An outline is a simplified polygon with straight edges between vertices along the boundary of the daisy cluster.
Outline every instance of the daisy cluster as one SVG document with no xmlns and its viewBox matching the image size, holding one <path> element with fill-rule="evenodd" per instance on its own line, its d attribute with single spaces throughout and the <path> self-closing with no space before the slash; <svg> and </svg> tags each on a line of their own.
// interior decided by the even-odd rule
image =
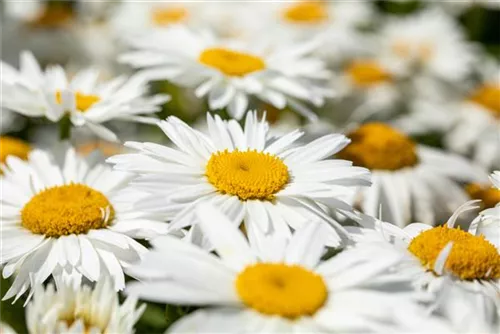
<svg viewBox="0 0 500 334">
<path fill-rule="evenodd" d="M 5 0 L 0 5 L 2 17 L 0 176 L 0 265 L 2 271 L 0 333 L 500 333 L 500 76 L 498 24 L 499 1 L 162 1 L 111 1 Z"/>
</svg>

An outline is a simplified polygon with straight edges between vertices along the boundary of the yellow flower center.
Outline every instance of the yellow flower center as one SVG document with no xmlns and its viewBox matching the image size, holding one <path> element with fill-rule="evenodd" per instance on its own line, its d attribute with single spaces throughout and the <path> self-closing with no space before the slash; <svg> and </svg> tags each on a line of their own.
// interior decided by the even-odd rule
<svg viewBox="0 0 500 334">
<path fill-rule="evenodd" d="M 205 65 L 216 69 L 229 76 L 244 76 L 254 72 L 260 71 L 266 68 L 265 62 L 260 57 L 245 53 L 223 48 L 207 48 L 199 55 L 199 62 Z"/>
<path fill-rule="evenodd" d="M 0 163 L 5 163 L 7 156 L 12 155 L 24 160 L 27 160 L 29 152 L 31 151 L 30 145 L 23 141 L 12 137 L 4 136 L 0 136 Z"/>
<path fill-rule="evenodd" d="M 81 112 L 86 112 L 91 106 L 100 101 L 100 97 L 95 95 L 87 95 L 76 91 L 75 96 L 76 104 L 76 108 Z M 62 102 L 62 96 L 60 91 L 56 91 L 56 102 L 59 104 L 63 103 Z"/>
<path fill-rule="evenodd" d="M 185 21 L 188 16 L 188 12 L 186 8 L 182 7 L 159 7 L 152 11 L 151 18 L 154 24 L 160 26 L 164 26 Z"/>
<path fill-rule="evenodd" d="M 317 24 L 326 21 L 328 18 L 328 10 L 325 4 L 320 1 L 304 1 L 292 5 L 285 9 L 282 13 L 284 20 L 292 23 L 307 24 Z"/>
<path fill-rule="evenodd" d="M 63 235 L 76 234 L 83 234 L 92 229 L 96 229 L 105 228 L 114 217 L 114 208 L 106 197 L 100 192 L 82 184 L 69 184 L 67 185 L 57 186 L 46 189 L 35 195 L 23 208 L 21 212 L 21 219 L 23 227 L 28 229 L 35 234 L 42 234 L 49 237 L 58 237 Z"/>
<path fill-rule="evenodd" d="M 490 84 L 486 84 L 478 89 L 472 95 L 470 99 L 472 101 L 479 104 L 492 112 L 495 117 L 500 118 L 500 85 Z"/>
<path fill-rule="evenodd" d="M 500 201 L 500 190 L 489 186 L 483 186 L 477 183 L 473 183 L 466 186 L 466 190 L 469 195 L 472 199 L 480 200 L 482 201 L 481 205 L 481 209 L 494 208 Z"/>
<path fill-rule="evenodd" d="M 287 167 L 280 158 L 269 154 L 255 151 L 237 151 L 230 152 L 226 151 L 213 153 L 206 167 L 206 175 L 209 181 L 220 193 L 238 196 L 240 200 L 263 200 L 272 201 L 275 194 L 281 190 L 289 182 L 289 173 Z"/>
<path fill-rule="evenodd" d="M 376 61 L 370 60 L 357 60 L 350 64 L 350 65 L 347 69 L 347 73 L 351 78 L 354 83 L 359 86 L 364 87 L 375 85 L 384 82 L 389 81 L 391 77 L 389 73 L 384 70 Z"/>
<path fill-rule="evenodd" d="M 69 25 L 73 21 L 74 17 L 74 13 L 73 9 L 69 6 L 62 4 L 48 4 L 39 12 L 37 16 L 28 23 L 30 27 L 37 28 L 62 28 Z"/>
<path fill-rule="evenodd" d="M 484 279 L 496 279 L 500 278 L 500 255 L 495 247 L 482 236 L 475 236 L 469 233 L 456 228 L 450 228 L 446 226 L 440 226 L 425 231 L 421 233 L 412 240 L 408 248 L 409 251 L 414 254 L 427 269 L 432 270 L 434 266 L 436 259 L 445 246 L 451 241 L 453 242 L 453 247 L 447 259 L 445 266 L 447 270 L 463 280 Z"/>
<path fill-rule="evenodd" d="M 337 155 L 342 159 L 353 161 L 354 165 L 365 167 L 374 170 L 397 170 L 416 165 L 418 162 L 415 143 L 406 136 L 387 125 L 382 123 L 368 123 L 360 127 L 348 135 L 353 141 Z"/>
<path fill-rule="evenodd" d="M 238 276 L 235 283 L 237 292 L 243 303 L 261 313 L 268 315 L 276 315 L 291 319 L 295 319 L 302 316 L 310 316 L 323 306 L 327 299 L 328 295 L 328 291 L 322 277 L 298 265 L 292 265 L 264 263 L 260 263 L 245 268 Z"/>
</svg>

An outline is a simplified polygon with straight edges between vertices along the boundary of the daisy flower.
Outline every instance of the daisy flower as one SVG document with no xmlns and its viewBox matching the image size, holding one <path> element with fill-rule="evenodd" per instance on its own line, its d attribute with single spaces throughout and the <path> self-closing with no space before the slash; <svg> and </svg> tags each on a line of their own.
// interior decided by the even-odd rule
<svg viewBox="0 0 500 334">
<path fill-rule="evenodd" d="M 131 34 L 140 35 L 153 29 L 166 28 L 173 25 L 182 24 L 195 27 L 202 25 L 204 14 L 203 9 L 209 6 L 196 2 L 182 2 L 124 2 L 117 4 L 117 7 L 110 19 L 110 23 L 114 30 L 122 36 Z M 209 5 L 217 5 L 215 2 Z"/>
<path fill-rule="evenodd" d="M 365 228 L 350 227 L 349 229 L 360 247 L 365 243 L 374 249 L 367 261 L 371 261 L 372 257 L 385 256 L 390 250 L 405 257 L 393 269 L 394 276 L 405 277 L 411 280 L 416 287 L 429 292 L 433 295 L 445 284 L 454 284 L 474 294 L 483 310 L 490 310 L 488 314 L 495 318 L 493 310 L 499 306 L 500 260 L 498 232 L 493 234 L 491 229 L 484 228 L 481 221 L 473 221 L 468 231 L 464 231 L 459 227 L 455 227 L 458 217 L 465 212 L 478 209 L 477 201 L 472 201 L 464 204 L 456 210 L 444 225 L 433 227 L 426 224 L 418 223 L 411 224 L 402 229 L 391 224 L 371 219 L 367 217 L 360 222 Z M 377 247 L 384 255 L 378 254 Z"/>
<path fill-rule="evenodd" d="M 403 88 L 397 77 L 397 73 L 393 73 L 391 68 L 387 66 L 380 60 L 375 57 L 365 57 L 363 58 L 356 58 L 351 61 L 346 63 L 341 73 L 334 78 L 333 82 L 338 98 L 335 102 L 340 104 L 339 109 L 349 111 L 348 115 L 344 115 L 349 119 L 342 122 L 357 121 L 363 122 L 374 117 L 379 119 L 384 118 L 395 113 L 401 106 L 403 102 Z"/>
<path fill-rule="evenodd" d="M 130 272 L 144 281 L 129 283 L 126 291 L 143 299 L 156 302 L 185 305 L 208 306 L 184 317 L 172 325 L 170 332 L 258 333 L 295 332 L 369 332 L 375 328 L 391 328 L 391 314 L 395 308 L 403 308 L 412 303 L 412 294 L 405 291 L 388 293 L 379 289 L 373 280 L 399 260 L 399 256 L 393 256 L 365 265 L 358 266 L 357 258 L 364 250 L 348 250 L 326 261 L 320 259 L 324 250 L 324 237 L 320 224 L 312 223 L 298 230 L 288 242 L 275 235 L 259 246 L 249 244 L 235 223 L 207 204 L 197 207 L 201 228 L 214 246 L 218 256 L 206 252 L 196 246 L 168 236 L 156 238 L 152 241 L 154 248 L 137 267 Z"/>
<path fill-rule="evenodd" d="M 32 149 L 30 145 L 22 140 L 13 137 L 5 136 L 0 136 L 0 163 L 3 164 L 5 163 L 8 156 L 15 156 L 23 160 L 27 160 L 29 153 Z"/>
<path fill-rule="evenodd" d="M 499 324 L 491 320 L 491 313 L 497 310 L 485 310 L 477 294 L 453 283 L 450 278 L 448 281 L 443 284 L 437 294 L 437 305 L 432 306 L 433 310 L 423 307 L 419 307 L 409 314 L 407 310 L 395 311 L 395 320 L 400 323 L 402 333 L 433 333 L 478 334 L 476 333 L 491 334 L 498 333 L 500 329 Z"/>
<path fill-rule="evenodd" d="M 36 287 L 33 299 L 26 308 L 26 316 L 29 333 L 52 333 L 56 334 L 71 333 L 134 333 L 134 325 L 140 317 L 146 307 L 145 303 L 136 309 L 137 300 L 132 297 L 127 298 L 124 303 L 120 305 L 118 296 L 114 290 L 111 282 L 107 279 L 101 279 L 93 289 L 87 285 L 83 285 L 75 290 L 72 286 L 64 285 L 55 290 L 54 285 L 50 284 L 45 289 L 42 284 Z"/>
<path fill-rule="evenodd" d="M 2 76 L 1 80 L 3 93 L 1 104 L 2 108 L 30 117 L 47 117 L 50 121 L 57 122 L 67 116 L 72 125 L 79 127 L 85 127 L 106 140 L 117 141 L 116 135 L 100 123 L 115 120 L 123 120 L 145 122 L 152 122 L 151 118 L 139 116 L 143 114 L 151 114 L 159 111 L 161 105 L 169 100 L 169 96 L 159 95 L 152 97 L 146 97 L 147 89 L 146 83 L 138 78 L 118 77 L 108 82 L 98 83 L 99 73 L 93 69 L 88 69 L 78 72 L 70 81 L 61 66 L 52 66 L 43 71 L 38 63 L 30 52 L 22 52 L 20 59 L 20 70 L 15 69 L 2 61 Z"/>
<path fill-rule="evenodd" d="M 479 208 L 484 209 L 479 215 L 476 220 L 472 223 L 471 227 L 476 229 L 480 226 L 480 232 L 488 235 L 495 240 L 500 240 L 500 171 L 496 171 L 490 177 L 493 187 L 489 186 L 483 186 L 476 184 L 469 185 L 469 190 L 471 197 L 482 201 Z"/>
<path fill-rule="evenodd" d="M 358 193 L 355 199 L 356 204 L 366 214 L 377 217 L 381 214 L 381 219 L 392 222 L 401 227 L 415 220 L 432 225 L 437 215 L 451 212 L 468 199 L 467 195 L 458 182 L 463 181 L 473 181 L 477 176 L 477 170 L 462 157 L 450 154 L 428 147 L 419 145 L 402 133 L 383 123 L 368 123 L 361 126 L 347 135 L 353 142 L 337 154 L 337 158 L 353 161 L 354 165 L 360 166 L 370 169 L 372 173 L 372 186 L 368 188 L 362 188 Z"/>
<path fill-rule="evenodd" d="M 287 106 L 310 119 L 316 119 L 316 115 L 305 104 L 310 103 L 317 107 L 323 105 L 325 97 L 332 95 L 326 84 L 329 74 L 322 62 L 318 59 L 308 56 L 317 45 L 312 42 L 292 47 L 283 47 L 253 44 L 251 43 L 219 40 L 207 34 L 197 34 L 178 25 L 165 31 L 157 31 L 130 41 L 130 46 L 135 49 L 121 56 L 121 61 L 141 70 L 139 74 L 149 80 L 168 80 L 182 86 L 195 88 L 196 97 L 208 96 L 209 107 L 214 110 L 226 108 L 230 115 L 237 119 L 241 119 L 246 111 L 251 97 L 266 102 L 278 109 L 283 109 Z M 179 50 L 178 45 L 184 46 Z"/>
<path fill-rule="evenodd" d="M 15 275 L 15 280 L 3 299 L 19 297 L 30 288 L 45 281 L 51 275 L 56 278 L 72 277 L 76 279 L 82 276 L 92 281 L 97 281 L 103 275 L 111 275 L 115 290 L 124 288 L 124 278 L 123 269 L 139 259 L 148 250 L 132 238 L 148 238 L 166 232 L 166 224 L 132 209 L 134 202 L 142 197 L 137 191 L 129 191 L 124 187 L 132 180 L 130 175 L 113 171 L 106 165 L 92 165 L 92 161 L 77 156 L 73 148 L 68 148 L 64 155 L 64 163 L 59 163 L 47 151 L 35 150 L 30 153 L 27 162 L 10 155 L 3 167 L 2 194 L 9 194 L 1 197 L 1 260 L 4 278 Z"/>
<path fill-rule="evenodd" d="M 459 83 L 468 75 L 475 60 L 475 50 L 466 41 L 461 29 L 453 18 L 436 9 L 429 9 L 410 17 L 396 18 L 389 20 L 376 38 L 381 47 L 380 56 L 397 71 L 403 74 L 410 75 L 420 74 L 448 82 Z"/>
<path fill-rule="evenodd" d="M 259 17 L 259 25 L 253 24 L 248 30 L 253 30 L 253 35 L 260 37 L 267 34 L 271 31 L 279 39 L 298 41 L 317 39 L 321 42 L 318 51 L 320 55 L 336 62 L 354 54 L 363 49 L 362 36 L 358 28 L 369 23 L 374 14 L 374 9 L 371 3 L 360 1 L 318 1 L 301 0 L 297 1 L 275 2 L 255 2 L 253 8 L 250 8 L 246 16 Z M 251 24 L 251 20 L 246 21 Z"/>
<path fill-rule="evenodd" d="M 456 124 L 449 132 L 445 139 L 445 144 L 452 150 L 461 154 L 471 154 L 474 160 L 487 168 L 500 167 L 500 66 L 499 62 L 487 62 L 482 71 L 482 82 L 469 92 L 467 99 L 462 104 L 454 108 L 458 110 Z"/>
<path fill-rule="evenodd" d="M 351 207 L 342 200 L 353 186 L 369 185 L 369 173 L 365 168 L 353 167 L 350 161 L 327 159 L 347 145 L 349 140 L 342 135 L 333 134 L 322 137 L 306 145 L 297 146 L 293 143 L 303 135 L 298 129 L 278 138 L 268 138 L 268 123 L 263 119 L 259 121 L 255 112 L 248 112 L 244 129 L 234 120 L 222 121 L 220 117 L 207 114 L 208 134 L 201 133 L 174 116 L 160 122 L 159 126 L 176 147 L 172 148 L 152 143 L 127 142 L 125 146 L 136 149 L 137 153 L 118 155 L 107 159 L 119 170 L 135 173 L 139 175 L 133 182 L 134 186 L 151 193 L 150 197 L 140 203 L 137 208 L 155 212 L 163 212 L 170 223 L 170 230 L 177 230 L 195 224 L 194 208 L 198 203 L 212 202 L 240 223 L 243 219 L 249 236 L 253 238 L 256 227 L 265 233 L 279 233 L 287 236 L 291 234 L 289 226 L 294 229 L 312 220 L 324 220 L 334 227 L 331 231 L 332 245 L 338 245 L 345 236 L 344 230 L 329 214 L 329 210 L 352 211 Z M 197 230 L 196 226 L 189 231 L 193 238 Z"/>
</svg>

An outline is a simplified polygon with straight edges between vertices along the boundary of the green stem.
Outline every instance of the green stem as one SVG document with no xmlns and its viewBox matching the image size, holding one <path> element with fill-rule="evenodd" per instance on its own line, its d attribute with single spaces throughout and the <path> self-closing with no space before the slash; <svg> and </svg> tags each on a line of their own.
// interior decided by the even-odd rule
<svg viewBox="0 0 500 334">
<path fill-rule="evenodd" d="M 69 115 L 65 115 L 60 121 L 59 124 L 59 137 L 61 141 L 65 140 L 69 140 L 71 137 L 71 121 Z"/>
</svg>

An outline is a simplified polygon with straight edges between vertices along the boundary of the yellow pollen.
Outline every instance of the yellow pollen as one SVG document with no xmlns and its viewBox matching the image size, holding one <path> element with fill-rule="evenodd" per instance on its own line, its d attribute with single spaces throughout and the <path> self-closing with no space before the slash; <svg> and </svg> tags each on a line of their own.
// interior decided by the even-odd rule
<svg viewBox="0 0 500 334">
<path fill-rule="evenodd" d="M 474 102 L 479 104 L 492 112 L 495 117 L 500 118 L 500 85 L 490 84 L 486 84 L 475 91 L 469 99 Z"/>
<path fill-rule="evenodd" d="M 35 234 L 42 234 L 49 237 L 58 237 L 63 235 L 76 234 L 84 234 L 93 229 L 105 228 L 114 217 L 114 208 L 106 197 L 100 192 L 82 184 L 69 184 L 67 185 L 57 186 L 46 189 L 35 195 L 23 208 L 21 212 L 21 219 L 23 227 L 28 229 Z"/>
<path fill-rule="evenodd" d="M 293 23 L 306 24 L 317 24 L 328 20 L 328 10 L 325 4 L 320 1 L 304 1 L 290 6 L 284 10 L 282 14 L 284 19 L 289 22 Z"/>
<path fill-rule="evenodd" d="M 483 186 L 477 183 L 468 184 L 465 188 L 471 199 L 480 200 L 482 201 L 481 206 L 481 210 L 495 207 L 500 201 L 500 190 L 492 187 L 488 185 L 489 186 Z"/>
<path fill-rule="evenodd" d="M 75 93 L 76 106 L 77 110 L 81 112 L 86 112 L 91 106 L 100 101 L 100 97 L 95 95 L 88 95 L 78 92 Z M 61 92 L 57 90 L 56 95 L 56 101 L 59 105 L 60 104 L 62 103 L 62 99 Z"/>
<path fill-rule="evenodd" d="M 216 69 L 229 76 L 244 76 L 254 72 L 260 71 L 266 68 L 265 62 L 260 57 L 245 53 L 223 48 L 207 48 L 199 55 L 199 62 L 205 65 Z"/>
<path fill-rule="evenodd" d="M 376 61 L 370 60 L 357 60 L 350 64 L 350 65 L 347 69 L 347 73 L 355 84 L 362 87 L 366 87 L 389 81 L 391 78 L 390 74 L 383 69 Z"/>
<path fill-rule="evenodd" d="M 188 16 L 188 11 L 183 7 L 168 7 L 164 8 L 160 7 L 153 10 L 151 16 L 152 14 L 151 20 L 152 18 L 153 23 L 159 26 L 163 26 L 178 23 L 185 21 Z"/>
<path fill-rule="evenodd" d="M 74 13 L 70 6 L 64 5 L 52 4 L 48 4 L 39 12 L 35 18 L 28 22 L 28 25 L 34 28 L 62 28 L 69 25 L 73 21 L 74 17 Z"/>
<path fill-rule="evenodd" d="M 358 129 L 347 135 L 353 141 L 337 155 L 339 158 L 352 161 L 355 165 L 365 167 L 374 170 L 397 170 L 416 165 L 419 160 L 417 155 L 415 143 L 406 136 L 387 125 L 382 123 L 369 123 L 359 127 Z"/>
<path fill-rule="evenodd" d="M 29 144 L 19 139 L 7 136 L 0 136 L 0 162 L 5 163 L 7 156 L 12 155 L 24 160 L 27 160 L 29 152 L 32 150 Z"/>
<path fill-rule="evenodd" d="M 450 228 L 446 226 L 440 226 L 424 231 L 414 238 L 407 249 L 418 258 L 424 267 L 432 271 L 437 257 L 446 245 L 451 241 L 453 242 L 453 247 L 444 266 L 447 270 L 463 280 L 484 279 L 496 279 L 500 278 L 500 255 L 495 247 L 482 236 L 475 236 L 469 233 L 456 228 Z"/>
<path fill-rule="evenodd" d="M 209 181 L 220 193 L 238 196 L 240 200 L 265 200 L 270 201 L 274 200 L 274 195 L 282 189 L 289 182 L 289 174 L 288 169 L 281 159 L 273 155 L 254 151 L 235 151 L 232 152 L 226 151 L 213 153 L 206 167 L 206 175 Z"/>
<path fill-rule="evenodd" d="M 322 277 L 298 265 L 294 265 L 263 263 L 259 263 L 245 268 L 238 276 L 235 283 L 237 292 L 243 303 L 261 313 L 268 315 L 276 315 L 290 319 L 295 319 L 302 316 L 311 316 L 324 305 L 328 296 L 328 291 Z"/>
</svg>

